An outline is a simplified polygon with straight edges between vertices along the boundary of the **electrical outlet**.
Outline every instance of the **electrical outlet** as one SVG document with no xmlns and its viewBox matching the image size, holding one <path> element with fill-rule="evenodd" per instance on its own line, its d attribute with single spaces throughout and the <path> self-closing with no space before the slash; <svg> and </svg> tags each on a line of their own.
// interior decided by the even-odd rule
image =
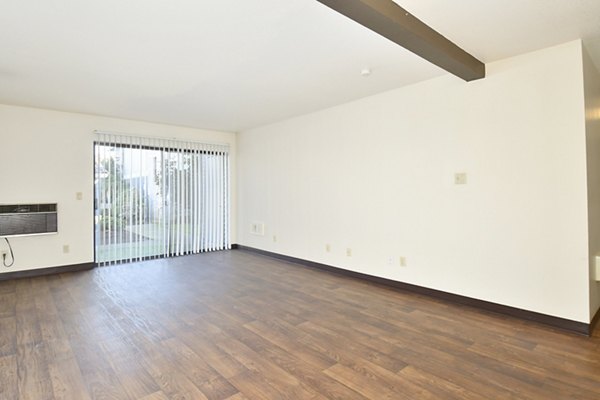
<svg viewBox="0 0 600 400">
<path fill-rule="evenodd" d="M 330 251 L 331 253 L 331 246 L 330 244 L 326 244 L 325 247 L 325 251 L 329 253 Z"/>
<path fill-rule="evenodd" d="M 406 258 L 403 256 L 402 255 L 399 259 L 399 265 L 402 267 L 406 267 L 407 265 Z"/>
<path fill-rule="evenodd" d="M 351 257 L 352 255 L 352 250 L 351 248 L 347 248 L 346 251 L 346 256 Z"/>
<path fill-rule="evenodd" d="M 388 257 L 387 261 L 387 265 L 391 265 L 389 266 L 393 265 L 393 257 Z"/>
<path fill-rule="evenodd" d="M 70 252 L 70 247 L 67 243 L 66 245 L 63 245 L 63 253 L 67 254 L 68 253 Z"/>
<path fill-rule="evenodd" d="M 76 200 L 82 200 L 83 198 L 83 193 L 81 192 L 76 192 Z"/>
</svg>

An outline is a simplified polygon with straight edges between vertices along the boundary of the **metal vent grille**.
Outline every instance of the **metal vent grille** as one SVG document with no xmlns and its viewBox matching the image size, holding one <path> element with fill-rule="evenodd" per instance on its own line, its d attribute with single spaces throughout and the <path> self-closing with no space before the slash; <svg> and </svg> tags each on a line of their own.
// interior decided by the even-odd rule
<svg viewBox="0 0 600 400">
<path fill-rule="evenodd" d="M 16 204 L 0 205 L 0 237 L 57 233 L 57 203 L 46 203 L 44 204 Z"/>
</svg>

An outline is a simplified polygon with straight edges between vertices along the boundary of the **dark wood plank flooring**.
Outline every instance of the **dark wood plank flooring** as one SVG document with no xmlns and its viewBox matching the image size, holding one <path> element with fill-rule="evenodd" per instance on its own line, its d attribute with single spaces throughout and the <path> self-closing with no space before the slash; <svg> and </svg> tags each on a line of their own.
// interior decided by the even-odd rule
<svg viewBox="0 0 600 400">
<path fill-rule="evenodd" d="M 146 400 L 187 399 L 233 400 L 322 399 L 600 399 L 600 331 L 590 338 L 557 331 L 540 325 L 444 302 L 290 264 L 243 251 L 230 251 L 107 267 L 76 273 L 0 282 L 0 399 L 142 399 Z"/>
</svg>

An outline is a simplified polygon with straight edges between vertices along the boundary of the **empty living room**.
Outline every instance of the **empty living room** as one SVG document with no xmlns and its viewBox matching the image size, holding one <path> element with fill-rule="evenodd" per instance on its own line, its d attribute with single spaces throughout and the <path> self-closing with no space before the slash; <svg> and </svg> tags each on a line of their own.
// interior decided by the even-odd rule
<svg viewBox="0 0 600 400">
<path fill-rule="evenodd" d="M 0 1 L 0 347 L 0 400 L 229 400 L 600 399 L 600 147 L 600 0 L 103 0 Z"/>
</svg>

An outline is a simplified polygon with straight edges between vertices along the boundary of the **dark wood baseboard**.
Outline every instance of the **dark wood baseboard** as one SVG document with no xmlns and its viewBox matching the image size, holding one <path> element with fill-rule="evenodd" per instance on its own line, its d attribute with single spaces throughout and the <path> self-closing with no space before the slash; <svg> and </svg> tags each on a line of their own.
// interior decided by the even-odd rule
<svg viewBox="0 0 600 400">
<path fill-rule="evenodd" d="M 41 268 L 28 270 L 9 272 L 0 273 L 0 281 L 15 279 L 26 278 L 48 275 L 80 271 L 92 269 L 96 267 L 96 263 L 92 262 L 84 263 L 53 267 Z"/>
<path fill-rule="evenodd" d="M 591 335 L 593 332 L 600 319 L 600 309 L 596 311 L 596 312 L 590 323 L 589 331 L 589 335 Z"/>
<path fill-rule="evenodd" d="M 307 267 L 314 268 L 341 275 L 371 282 L 395 288 L 400 290 L 413 292 L 419 294 L 488 311 L 538 323 L 574 333 L 591 336 L 594 324 L 600 316 L 600 311 L 596 315 L 593 322 L 589 324 L 553 316 L 482 300 L 402 282 L 374 276 L 324 264 L 284 255 L 242 245 L 232 245 L 232 249 L 238 249 L 301 265 Z"/>
</svg>

